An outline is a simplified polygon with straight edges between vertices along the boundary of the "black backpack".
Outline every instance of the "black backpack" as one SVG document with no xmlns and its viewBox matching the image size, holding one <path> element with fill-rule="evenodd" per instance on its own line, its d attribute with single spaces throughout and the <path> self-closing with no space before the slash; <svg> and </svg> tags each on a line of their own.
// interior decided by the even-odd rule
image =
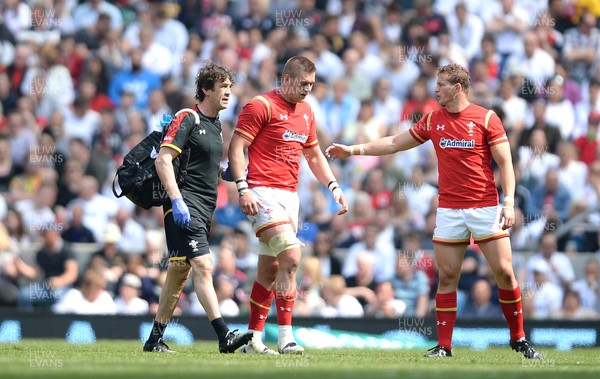
<svg viewBox="0 0 600 379">
<path fill-rule="evenodd" d="M 155 131 L 151 133 L 133 148 L 124 158 L 123 164 L 118 168 L 112 184 L 113 194 L 118 198 L 125 196 L 136 205 L 145 209 L 149 209 L 154 206 L 161 206 L 169 200 L 168 195 L 158 176 L 155 166 L 155 162 L 162 140 L 173 118 L 169 115 L 164 115 L 161 121 L 162 131 Z M 185 179 L 190 155 L 190 148 L 186 145 L 182 152 L 173 162 L 173 166 L 178 186 L 181 187 Z M 185 107 L 176 113 L 175 117 L 184 112 L 189 112 L 195 116 L 195 129 L 200 123 L 200 119 L 196 111 Z M 122 193 L 117 193 L 117 184 Z"/>
</svg>

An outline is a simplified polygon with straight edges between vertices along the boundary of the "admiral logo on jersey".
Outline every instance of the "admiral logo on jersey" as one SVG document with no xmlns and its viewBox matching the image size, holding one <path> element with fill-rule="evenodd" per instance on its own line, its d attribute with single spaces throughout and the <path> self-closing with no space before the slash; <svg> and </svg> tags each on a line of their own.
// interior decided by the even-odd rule
<svg viewBox="0 0 600 379">
<path fill-rule="evenodd" d="M 451 139 L 441 138 L 439 142 L 440 147 L 443 148 L 466 148 L 470 149 L 475 148 L 475 140 L 473 139 L 468 141 L 464 139 L 460 140 L 455 139 Z"/>
<path fill-rule="evenodd" d="M 297 141 L 305 144 L 309 136 L 304 134 L 296 133 L 286 130 L 284 134 L 283 135 L 283 139 L 286 141 Z"/>
</svg>

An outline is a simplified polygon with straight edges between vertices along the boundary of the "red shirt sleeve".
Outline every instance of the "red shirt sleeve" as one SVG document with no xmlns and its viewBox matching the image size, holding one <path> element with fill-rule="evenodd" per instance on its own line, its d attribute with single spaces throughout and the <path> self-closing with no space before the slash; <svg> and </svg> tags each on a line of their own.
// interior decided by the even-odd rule
<svg viewBox="0 0 600 379">
<path fill-rule="evenodd" d="M 413 126 L 409 131 L 413 138 L 419 142 L 423 143 L 430 139 L 430 135 L 429 131 L 431 130 L 428 120 L 430 120 L 433 111 L 423 117 L 416 123 Z"/>
<path fill-rule="evenodd" d="M 490 111 L 486 116 L 487 132 L 487 142 L 489 146 L 493 146 L 505 142 L 509 142 L 504 128 L 500 119 L 495 112 Z"/>
<path fill-rule="evenodd" d="M 269 120 L 269 111 L 266 104 L 262 100 L 254 98 L 244 106 L 238 118 L 237 124 L 234 133 L 252 142 L 258 134 L 263 126 L 267 124 Z"/>
</svg>

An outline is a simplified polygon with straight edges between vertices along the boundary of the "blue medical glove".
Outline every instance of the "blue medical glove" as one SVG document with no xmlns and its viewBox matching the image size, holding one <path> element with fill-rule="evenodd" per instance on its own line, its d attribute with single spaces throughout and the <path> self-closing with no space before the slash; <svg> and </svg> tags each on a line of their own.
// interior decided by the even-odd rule
<svg viewBox="0 0 600 379">
<path fill-rule="evenodd" d="M 190 213 L 188 207 L 182 198 L 177 198 L 172 201 L 172 207 L 174 222 L 181 227 L 186 227 L 190 224 L 191 218 Z"/>
</svg>

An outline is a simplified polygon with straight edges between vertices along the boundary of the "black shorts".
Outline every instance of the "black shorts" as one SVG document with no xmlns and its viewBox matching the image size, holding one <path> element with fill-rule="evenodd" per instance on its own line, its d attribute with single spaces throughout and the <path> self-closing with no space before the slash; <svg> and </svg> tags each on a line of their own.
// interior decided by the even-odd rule
<svg viewBox="0 0 600 379">
<path fill-rule="evenodd" d="M 183 260 L 187 260 L 210 253 L 208 239 L 208 234 L 210 227 L 210 223 L 196 215 L 192 214 L 190 223 L 185 229 L 175 224 L 172 211 L 169 209 L 164 217 L 164 226 L 166 235 L 166 239 L 169 255 L 169 262 Z"/>
</svg>

